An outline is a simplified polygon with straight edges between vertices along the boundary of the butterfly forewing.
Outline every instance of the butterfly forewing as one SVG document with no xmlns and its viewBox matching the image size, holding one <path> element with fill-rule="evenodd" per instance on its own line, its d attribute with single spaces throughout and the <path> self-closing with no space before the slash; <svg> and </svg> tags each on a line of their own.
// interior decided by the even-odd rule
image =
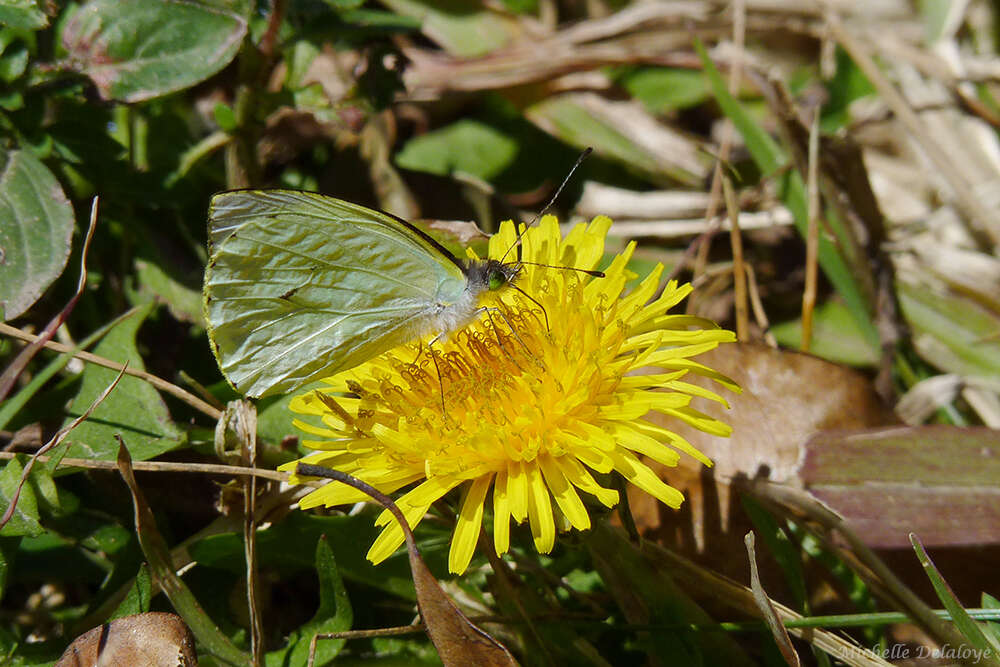
<svg viewBox="0 0 1000 667">
<path fill-rule="evenodd" d="M 466 287 L 466 277 L 456 259 L 404 223 L 383 214 L 343 201 L 303 191 L 231 191 L 214 196 L 208 217 L 211 257 L 205 280 L 205 305 L 209 334 L 221 369 L 237 390 L 251 397 L 287 392 L 319 376 L 350 368 L 411 338 L 435 303 L 455 301 Z"/>
</svg>

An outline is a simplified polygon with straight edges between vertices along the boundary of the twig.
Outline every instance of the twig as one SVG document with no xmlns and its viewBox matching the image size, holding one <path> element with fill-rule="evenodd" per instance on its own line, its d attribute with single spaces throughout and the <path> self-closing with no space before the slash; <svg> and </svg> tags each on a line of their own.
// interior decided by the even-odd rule
<svg viewBox="0 0 1000 667">
<path fill-rule="evenodd" d="M 30 459 L 22 472 L 21 478 L 6 511 L 0 521 L 0 530 L 10 520 L 16 507 L 22 489 L 36 461 L 46 452 L 60 444 L 71 431 L 83 421 L 100 405 L 115 388 L 123 376 L 125 370 L 124 367 L 109 385 L 91 404 L 82 414 L 58 431 L 49 442 L 39 449 Z"/>
<path fill-rule="evenodd" d="M 103 325 L 80 341 L 76 342 L 71 352 L 61 356 L 31 376 L 31 380 L 18 390 L 15 394 L 0 405 L 0 430 L 5 427 L 41 389 L 44 385 L 69 364 L 76 352 L 88 348 L 105 335 L 113 328 L 139 311 L 139 307 L 134 307 Z"/>
<path fill-rule="evenodd" d="M 76 291 L 67 303 L 47 325 L 40 335 L 35 337 L 28 346 L 23 349 L 14 360 L 0 376 L 0 401 L 5 399 L 15 382 L 29 362 L 44 344 L 50 341 L 52 337 L 72 311 L 83 292 L 86 284 L 86 260 L 91 240 L 96 227 L 98 204 L 99 199 L 95 196 L 92 203 L 90 222 L 82 247 L 80 272 Z"/>
<path fill-rule="evenodd" d="M 369 630 L 358 630 L 328 633 L 315 633 L 310 641 L 307 663 L 307 667 L 313 667 L 315 660 L 319 639 L 325 640 L 371 638 L 390 636 L 398 636 L 426 631 L 426 627 L 422 622 L 413 625 Z"/>
<path fill-rule="evenodd" d="M 254 667 L 258 667 L 263 664 L 263 629 L 257 594 L 256 539 L 256 476 L 250 474 L 244 481 L 244 546 L 247 576 L 247 592 L 249 616 L 251 631 L 251 651 Z M 241 444 L 242 459 L 249 469 L 256 470 L 257 442 L 257 416 L 256 407 L 251 401 L 244 400 L 237 402 L 236 414 L 237 418 L 236 431 Z"/>
<path fill-rule="evenodd" d="M 729 72 L 728 87 L 730 94 L 737 96 L 741 82 L 744 53 L 746 22 L 746 8 L 744 0 L 736 0 L 733 4 L 733 27 L 732 36 L 734 44 L 733 59 Z M 723 189 L 723 164 L 728 162 L 731 151 L 734 132 L 734 125 L 730 119 L 726 119 L 723 126 L 721 143 L 718 158 L 715 163 L 710 192 L 710 205 L 706 213 L 706 220 L 714 219 L 718 211 Z M 703 273 L 708 261 L 709 246 L 712 238 L 717 230 L 716 226 L 709 228 L 703 236 L 697 240 L 697 254 L 693 269 L 694 279 Z M 693 306 L 693 302 L 689 301 L 688 310 Z"/>
<path fill-rule="evenodd" d="M 280 482 L 288 482 L 290 474 L 278 471 L 219 464 L 143 461 L 138 461 L 131 464 L 135 470 L 147 472 L 170 472 L 212 474 L 232 476 L 248 476 Z M 59 467 L 75 467 L 93 469 L 117 470 L 118 466 L 115 461 L 105 460 L 64 457 L 59 460 Z M 0 460 L 10 460 L 19 455 L 13 452 L 0 452 Z M 37 458 L 40 463 L 48 462 L 53 457 L 38 454 Z M 313 486 L 320 486 L 319 482 L 301 482 Z"/>
<path fill-rule="evenodd" d="M 759 328 L 764 332 L 764 339 L 766 344 L 772 348 L 777 348 L 778 344 L 774 336 L 770 331 L 770 324 L 761 300 L 756 277 L 752 264 L 746 262 L 744 266 L 747 276 L 747 288 L 750 299 L 750 304 Z"/>
<path fill-rule="evenodd" d="M 145 380 L 158 389 L 172 395 L 208 416 L 214 420 L 218 420 L 222 415 L 222 411 L 210 405 L 192 394 L 177 386 L 145 371 L 128 368 L 124 373 Z M 74 351 L 73 347 L 52 341 L 44 341 L 44 347 L 58 352 L 71 354 L 78 359 L 117 371 L 124 371 L 125 366 L 109 359 L 84 351 Z M 33 343 L 41 337 L 20 330 L 5 323 L 0 323 L 0 333 Z"/>
<path fill-rule="evenodd" d="M 722 184 L 726 206 L 731 223 L 730 238 L 733 257 L 734 301 L 737 337 L 739 341 L 746 342 L 749 338 L 749 325 L 748 318 L 746 274 L 744 268 L 742 239 L 739 226 L 739 205 L 730 179 L 725 175 L 722 180 Z"/>
<path fill-rule="evenodd" d="M 270 61 L 273 57 L 278 34 L 284 17 L 286 6 L 286 0 L 271 0 L 271 11 L 269 16 L 267 29 L 260 41 L 258 47 L 259 51 L 266 61 Z"/>
<path fill-rule="evenodd" d="M 813 328 L 813 317 L 816 297 L 818 274 L 818 254 L 820 199 L 818 177 L 819 153 L 819 128 L 820 110 L 816 107 L 809 135 L 807 177 L 808 215 L 808 228 L 806 242 L 805 281 L 802 302 L 802 333 L 801 348 L 803 352 L 809 352 Z"/>
</svg>

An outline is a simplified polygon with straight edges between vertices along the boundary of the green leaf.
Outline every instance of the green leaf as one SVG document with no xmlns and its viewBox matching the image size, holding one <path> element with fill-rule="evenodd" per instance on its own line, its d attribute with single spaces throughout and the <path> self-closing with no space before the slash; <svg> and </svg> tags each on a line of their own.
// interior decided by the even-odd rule
<svg viewBox="0 0 1000 667">
<path fill-rule="evenodd" d="M 39 6 L 38 0 L 4 0 L 0 5 L 0 23 L 15 28 L 31 30 L 38 30 L 48 25 L 48 18 Z"/>
<path fill-rule="evenodd" d="M 11 83 L 22 75 L 26 69 L 30 58 L 29 50 L 22 43 L 18 43 L 12 48 L 4 49 L 2 57 L 0 57 L 0 79 L 7 83 Z"/>
<path fill-rule="evenodd" d="M 193 289 L 184 285 L 167 274 L 158 264 L 138 258 L 135 263 L 137 277 L 141 292 L 148 293 L 167 306 L 172 316 L 179 321 L 193 323 L 205 327 L 202 306 L 202 296 L 199 290 Z"/>
<path fill-rule="evenodd" d="M 21 488 L 16 507 L 10 519 L 0 532 L 1 537 L 37 536 L 46 532 L 39 522 L 38 504 L 32 484 L 26 483 Z M 24 465 L 21 460 L 28 457 L 19 456 L 10 460 L 0 473 L 0 506 L 6 511 L 15 495 L 23 473 Z"/>
<path fill-rule="evenodd" d="M 983 630 L 989 640 L 995 645 L 1000 647 L 1000 623 L 993 621 L 986 621 L 983 626 Z M 985 609 L 996 610 L 1000 610 L 1000 600 L 984 592 L 981 596 L 981 607 Z"/>
<path fill-rule="evenodd" d="M 356 9 L 360 7 L 364 4 L 364 0 L 323 0 L 328 5 L 335 11 L 340 12 L 353 9 Z"/>
<path fill-rule="evenodd" d="M 481 56 L 500 48 L 514 40 L 520 35 L 521 29 L 517 20 L 502 13 L 487 8 L 479 0 L 383 0 L 383 4 L 399 14 L 421 21 L 421 31 L 452 55 L 463 57 Z"/>
<path fill-rule="evenodd" d="M 911 533 L 910 540 L 916 554 L 937 595 L 949 613 L 953 622 L 962 634 L 970 643 L 975 650 L 982 652 L 988 656 L 995 656 L 994 649 L 983 633 L 978 624 L 970 617 L 938 570 L 915 534 Z M 995 660 L 988 659 L 985 664 L 996 664 Z"/>
<path fill-rule="evenodd" d="M 316 546 L 315 565 L 319 581 L 319 592 L 320 602 L 316 613 L 311 620 L 290 634 L 285 648 L 268 653 L 265 661 L 266 665 L 277 667 L 283 665 L 301 665 L 307 662 L 311 640 L 315 634 L 339 632 L 350 629 L 353 622 L 353 611 L 337 567 L 337 562 L 325 536 L 319 539 Z M 315 659 L 315 665 L 324 665 L 333 660 L 343 647 L 346 639 L 318 641 Z"/>
<path fill-rule="evenodd" d="M 674 68 L 644 68 L 624 74 L 618 81 L 634 97 L 643 103 L 651 113 L 664 114 L 674 110 L 687 108 L 705 101 L 709 96 L 709 89 L 701 72 Z"/>
<path fill-rule="evenodd" d="M 247 22 L 244 16 L 222 3 L 214 3 L 179 0 L 93 0 L 82 7 L 69 21 L 63 33 L 63 44 L 74 67 L 91 78 L 104 98 L 132 102 L 147 100 L 189 87 L 206 79 L 221 70 L 234 58 L 247 32 Z"/>
<path fill-rule="evenodd" d="M 90 417 L 74 429 L 66 439 L 72 443 L 65 456 L 111 460 L 116 460 L 118 446 L 113 436 L 119 432 L 128 444 L 130 455 L 139 460 L 149 459 L 179 446 L 182 441 L 182 432 L 173 424 L 166 406 L 156 389 L 141 379 L 125 375 L 111 394 L 95 410 Z M 136 331 L 153 308 L 151 304 L 134 316 L 123 321 L 110 332 L 95 349 L 93 353 L 121 363 L 127 361 L 132 369 L 143 370 L 144 366 L 135 344 Z M 115 371 L 91 364 L 85 369 L 81 386 L 69 409 L 67 423 L 84 412 L 117 375 Z"/>
<path fill-rule="evenodd" d="M 69 352 L 60 355 L 48 363 L 45 367 L 35 371 L 28 383 L 23 386 L 11 397 L 0 403 L 0 429 L 5 429 L 12 420 L 19 415 L 29 401 L 41 392 L 44 386 L 72 360 L 76 352 L 88 348 L 109 331 L 120 320 L 135 314 L 135 309 L 116 318 L 82 340 Z"/>
<path fill-rule="evenodd" d="M 11 320 L 26 311 L 61 273 L 69 257 L 74 221 L 73 210 L 57 180 L 44 164 L 29 151 L 19 150 L 8 152 L 0 151 L 0 232 L 0 320 Z"/>
<path fill-rule="evenodd" d="M 1000 376 L 1000 343 L 995 336 L 1000 327 L 1000 317 L 959 294 L 942 295 L 924 287 L 900 282 L 897 289 L 902 313 L 914 332 L 914 344 L 922 357 L 941 370 L 965 376 Z"/>
<path fill-rule="evenodd" d="M 809 353 L 834 362 L 856 366 L 874 366 L 880 360 L 880 350 L 869 342 L 844 304 L 838 299 L 832 299 L 818 306 L 814 311 L 813 333 Z M 800 349 L 802 345 L 802 325 L 801 318 L 795 320 L 774 325 L 771 330 L 778 342 L 783 346 Z"/>
<path fill-rule="evenodd" d="M 213 112 L 213 117 L 220 129 L 226 132 L 231 132 L 237 129 L 238 123 L 232 107 L 224 103 L 220 102 L 215 105 Z"/>
<path fill-rule="evenodd" d="M 109 617 L 108 621 L 118 618 L 148 612 L 150 608 L 151 590 L 151 579 L 147 564 L 143 563 L 140 567 L 132 586 L 121 603 Z"/>
<path fill-rule="evenodd" d="M 492 180 L 512 163 L 517 154 L 517 142 L 492 126 L 476 120 L 464 119 L 442 128 L 419 136 L 411 140 L 397 153 L 396 162 L 399 167 L 444 176 L 459 172 L 470 174 L 484 180 Z"/>
<path fill-rule="evenodd" d="M 825 133 L 833 133 L 844 127 L 850 121 L 849 112 L 850 104 L 858 99 L 869 95 L 875 92 L 874 87 L 846 52 L 838 47 L 836 54 L 836 69 L 834 77 L 826 85 L 830 100 L 823 106 L 820 129 Z"/>
</svg>

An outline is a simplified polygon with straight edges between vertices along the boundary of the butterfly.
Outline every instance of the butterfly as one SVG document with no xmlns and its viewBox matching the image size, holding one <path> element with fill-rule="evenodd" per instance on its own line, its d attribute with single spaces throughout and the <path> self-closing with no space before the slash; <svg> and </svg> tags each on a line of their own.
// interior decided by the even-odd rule
<svg viewBox="0 0 1000 667">
<path fill-rule="evenodd" d="M 314 193 L 290 190 L 241 190 L 215 194 L 209 208 L 209 259 L 204 282 L 204 309 L 211 346 L 223 374 L 236 390 L 251 398 L 289 392 L 314 379 L 352 368 L 379 354 L 432 333 L 445 335 L 466 325 L 481 312 L 480 299 L 488 291 L 498 292 L 512 285 L 521 270 L 522 263 L 458 258 L 431 237 L 407 221 L 345 201 Z"/>
</svg>

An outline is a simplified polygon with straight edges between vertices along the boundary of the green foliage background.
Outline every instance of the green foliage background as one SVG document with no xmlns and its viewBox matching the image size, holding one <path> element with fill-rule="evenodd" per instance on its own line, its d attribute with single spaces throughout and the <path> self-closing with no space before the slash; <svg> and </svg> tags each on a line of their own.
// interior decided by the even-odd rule
<svg viewBox="0 0 1000 667">
<path fill-rule="evenodd" d="M 638 191 L 673 188 L 703 191 L 714 157 L 707 149 L 712 121 L 728 116 L 745 143 L 731 167 L 748 187 L 771 182 L 804 235 L 807 225 L 805 179 L 757 92 L 731 94 L 698 41 L 690 38 L 663 52 L 684 54 L 672 67 L 636 48 L 602 60 L 531 59 L 553 11 L 566 35 L 576 22 L 620 15 L 643 27 L 630 3 L 310 0 L 91 0 L 77 4 L 42 0 L 2 0 L 0 8 L 0 297 L 4 323 L 38 333 L 74 298 L 93 199 L 99 197 L 95 231 L 86 260 L 86 286 L 54 339 L 210 396 L 220 405 L 236 397 L 221 378 L 206 342 L 200 296 L 207 201 L 216 191 L 250 186 L 311 189 L 411 218 L 474 219 L 487 231 L 522 208 L 540 209 L 584 146 L 596 149 L 555 207 L 569 212 L 587 180 Z M 134 460 L 219 463 L 212 420 L 193 406 L 135 377 L 129 377 L 29 476 L 11 521 L 0 532 L 0 663 L 51 664 L 75 636 L 115 616 L 154 609 L 176 611 L 193 627 L 217 627 L 216 635 L 196 632 L 203 665 L 248 661 L 240 488 L 231 476 L 140 472 L 139 480 L 170 553 L 167 570 L 197 563 L 182 578 L 200 605 L 173 605 L 158 593 L 155 558 L 137 540 L 131 499 L 115 471 L 56 466 L 62 457 L 114 462 L 120 433 Z M 549 558 L 517 549 L 521 578 L 516 585 L 476 568 L 449 589 L 482 615 L 537 615 L 538 622 L 490 626 L 528 664 L 636 664 L 663 659 L 667 664 L 780 664 L 773 642 L 758 624 L 750 634 L 726 634 L 662 569 L 620 536 L 595 531 L 587 550 L 569 538 Z M 314 633 L 404 625 L 413 621 L 415 595 L 404 553 L 375 568 L 363 558 L 374 536 L 370 512 L 322 517 L 291 511 L 276 485 L 261 496 L 268 513 L 258 539 L 267 665 L 302 665 Z M 938 347 L 904 344 L 890 352 L 902 385 L 942 371 L 1000 377 L 996 301 L 940 299 L 914 285 L 900 284 L 897 295 L 910 325 Z M 12 451 L 30 451 L 83 413 L 117 373 L 46 350 L 6 377 L 12 389 L 0 405 L 0 433 Z M 829 358 L 872 367 L 881 355 L 873 271 L 838 235 L 844 227 L 833 215 L 819 247 L 823 297 L 813 350 Z M 847 126 L 849 104 L 875 91 L 851 59 L 838 50 L 833 77 L 823 77 L 814 61 L 801 66 L 790 89 L 823 88 L 821 127 L 830 134 Z M 693 159 L 670 161 L 615 117 L 623 108 L 564 93 L 581 84 L 559 77 L 590 72 L 606 79 L 605 97 L 681 128 Z M 371 660 L 387 664 L 435 664 L 438 657 L 424 636 L 322 642 L 317 664 Z M 285 400 L 261 402 L 259 467 L 271 468 L 297 456 Z M 796 591 L 803 590 L 800 549 L 787 554 L 787 529 L 760 507 L 750 511 Z M 434 573 L 444 574 L 450 526 L 443 520 L 422 524 L 420 546 Z M 23 453 L 0 470 L 0 497 L 8 507 L 28 459 Z M 768 304 L 789 317 L 773 330 L 784 343 L 798 345 L 797 306 Z M 640 274 L 653 260 L 675 265 L 683 248 L 658 245 L 635 262 Z M 875 609 L 865 585 L 836 563 L 830 569 L 857 588 L 855 611 Z M 9 334 L 0 339 L 0 360 L 10 364 L 23 348 Z M 976 419 L 963 405 L 945 409 L 944 420 L 962 424 Z M 706 40 L 720 33 L 704 19 Z M 585 51 L 597 37 L 568 47 Z M 692 623 L 715 631 L 690 633 Z"/>
</svg>

